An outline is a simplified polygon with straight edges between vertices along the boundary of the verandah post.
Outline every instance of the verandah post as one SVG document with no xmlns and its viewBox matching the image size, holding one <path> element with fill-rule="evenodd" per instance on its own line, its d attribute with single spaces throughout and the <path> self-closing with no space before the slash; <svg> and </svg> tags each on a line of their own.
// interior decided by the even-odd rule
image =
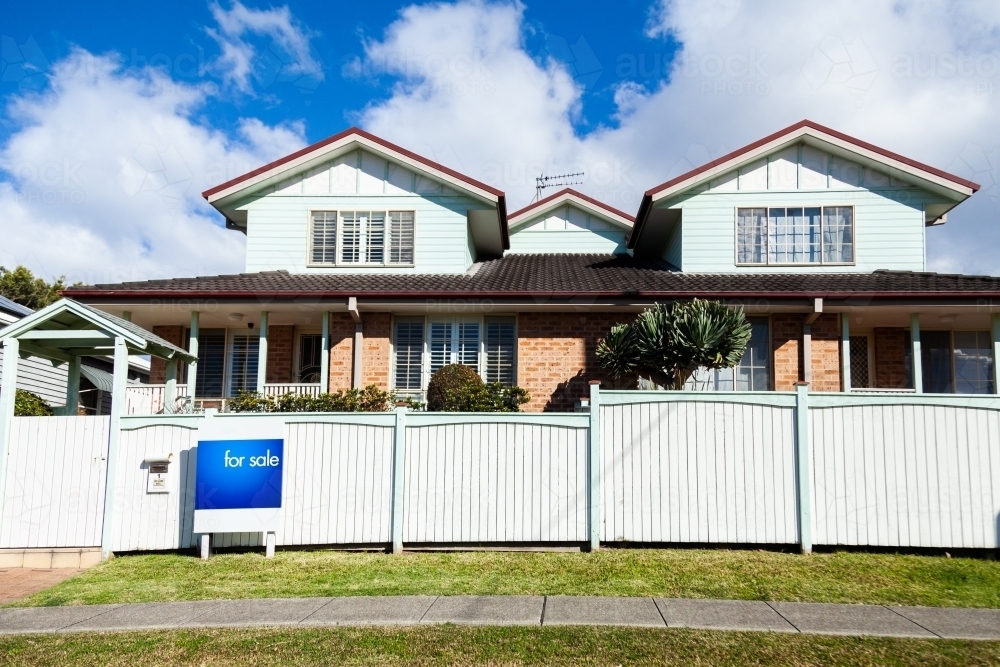
<svg viewBox="0 0 1000 667">
<path fill-rule="evenodd" d="M 9 338 L 2 341 L 3 351 L 3 366 L 2 385 L 0 385 L 0 521 L 2 521 L 5 489 L 7 455 L 13 423 L 19 354 L 19 341 L 13 338 Z"/>
<path fill-rule="evenodd" d="M 993 374 L 994 392 L 1000 396 L 1000 313 L 994 313 L 992 316 L 992 324 L 993 364 Z"/>
<path fill-rule="evenodd" d="M 918 312 L 910 315 L 911 321 L 911 355 L 912 361 L 911 366 L 913 378 L 913 386 L 916 393 L 923 393 L 922 357 L 920 327 L 920 320 Z"/>
<path fill-rule="evenodd" d="M 124 414 L 128 371 L 128 351 L 125 339 L 119 336 L 115 338 L 114 349 L 113 383 L 105 489 L 105 495 L 101 547 L 101 561 L 107 560 L 111 556 L 114 531 L 114 513 L 116 493 L 116 483 L 119 453 L 119 444 L 121 432 L 121 415 Z"/>
<path fill-rule="evenodd" d="M 265 390 L 267 367 L 269 325 L 268 320 L 269 315 L 267 311 L 261 311 L 259 325 L 258 356 L 256 391 L 259 394 L 263 394 Z"/>
<path fill-rule="evenodd" d="M 841 353 L 843 386 L 843 392 L 851 392 L 851 368 L 850 359 L 851 355 L 850 340 L 850 332 L 849 313 L 845 312 L 841 314 L 841 339 L 842 349 Z"/>
<path fill-rule="evenodd" d="M 322 316 L 321 345 L 321 366 L 320 389 L 321 393 L 328 393 L 329 389 L 330 335 L 330 311 L 324 310 Z"/>
<path fill-rule="evenodd" d="M 403 541 L 404 464 L 406 436 L 406 407 L 401 405 L 396 407 L 395 412 L 394 441 L 392 465 L 392 478 L 391 482 L 392 494 L 392 508 L 390 518 L 390 532 L 392 543 L 392 552 L 396 554 L 402 553 Z"/>
<path fill-rule="evenodd" d="M 811 554 L 813 545 L 812 538 L 811 476 L 811 457 L 810 434 L 808 415 L 808 405 L 809 387 L 808 383 L 801 382 L 796 384 L 796 410 L 795 419 L 796 435 L 795 440 L 796 448 L 797 473 L 796 477 L 797 484 L 800 542 L 802 554 Z"/>
<path fill-rule="evenodd" d="M 67 375 L 67 385 L 65 405 L 61 413 L 66 416 L 76 416 L 78 411 L 81 367 L 81 358 L 78 356 L 73 356 L 68 364 Z"/>
<path fill-rule="evenodd" d="M 589 546 L 591 551 L 596 551 L 600 548 L 601 518 L 601 441 L 600 418 L 600 381 L 592 380 L 590 384 L 590 418 L 588 432 L 588 470 L 589 474 L 588 495 L 588 512 Z"/>
<path fill-rule="evenodd" d="M 188 352 L 192 355 L 193 359 L 188 365 L 187 384 L 187 390 L 189 405 L 188 412 L 194 412 L 195 406 L 197 376 L 199 348 L 199 311 L 192 311 L 190 315 L 190 327 L 188 348 Z"/>
</svg>

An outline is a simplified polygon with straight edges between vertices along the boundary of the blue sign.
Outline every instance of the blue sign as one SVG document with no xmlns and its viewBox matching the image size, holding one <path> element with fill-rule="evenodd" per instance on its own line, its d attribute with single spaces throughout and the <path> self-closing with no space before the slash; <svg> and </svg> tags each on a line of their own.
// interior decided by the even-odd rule
<svg viewBox="0 0 1000 667">
<path fill-rule="evenodd" d="M 220 440 L 198 441 L 195 510 L 280 508 L 282 501 L 282 487 L 283 439 L 244 439 L 240 440 Z"/>
</svg>

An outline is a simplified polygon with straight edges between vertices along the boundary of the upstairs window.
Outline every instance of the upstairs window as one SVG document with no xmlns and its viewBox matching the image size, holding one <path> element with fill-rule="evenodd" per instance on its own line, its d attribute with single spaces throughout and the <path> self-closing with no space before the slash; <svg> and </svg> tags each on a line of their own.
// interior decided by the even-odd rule
<svg viewBox="0 0 1000 667">
<path fill-rule="evenodd" d="M 311 225 L 309 258 L 312 265 L 412 265 L 414 255 L 414 211 L 316 211 L 311 214 Z"/>
<path fill-rule="evenodd" d="M 737 208 L 737 263 L 743 265 L 836 264 L 850 264 L 855 261 L 853 207 L 803 207 Z"/>
</svg>

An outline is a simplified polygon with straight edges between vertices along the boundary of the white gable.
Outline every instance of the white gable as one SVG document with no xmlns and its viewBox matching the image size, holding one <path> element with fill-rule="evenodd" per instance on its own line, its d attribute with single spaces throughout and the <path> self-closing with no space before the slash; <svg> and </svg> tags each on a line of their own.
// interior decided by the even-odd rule
<svg viewBox="0 0 1000 667">
<path fill-rule="evenodd" d="M 917 187 L 903 179 L 890 176 L 888 172 L 854 162 L 807 145 L 799 145 L 784 148 L 712 179 L 707 190 L 715 192 L 735 192 L 858 189 L 876 190 Z"/>
<path fill-rule="evenodd" d="M 458 192 L 433 179 L 367 151 L 359 149 L 284 180 L 265 190 L 265 194 L 298 195 L 359 195 L 408 194 L 451 196 L 459 196 Z"/>
</svg>

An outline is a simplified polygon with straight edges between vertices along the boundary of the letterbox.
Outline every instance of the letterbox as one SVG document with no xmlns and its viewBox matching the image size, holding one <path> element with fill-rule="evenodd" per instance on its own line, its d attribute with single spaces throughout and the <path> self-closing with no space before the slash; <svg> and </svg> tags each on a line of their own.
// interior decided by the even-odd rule
<svg viewBox="0 0 1000 667">
<path fill-rule="evenodd" d="M 148 456 L 144 461 L 147 467 L 147 493 L 169 493 L 169 469 L 173 454 L 171 453 Z"/>
</svg>

